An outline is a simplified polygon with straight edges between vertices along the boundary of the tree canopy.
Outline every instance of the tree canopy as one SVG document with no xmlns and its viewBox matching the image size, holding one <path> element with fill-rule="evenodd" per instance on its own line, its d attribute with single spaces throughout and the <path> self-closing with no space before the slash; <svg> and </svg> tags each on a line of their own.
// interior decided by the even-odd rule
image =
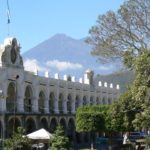
<svg viewBox="0 0 150 150">
<path fill-rule="evenodd" d="M 21 127 L 19 127 L 17 128 L 17 132 L 15 132 L 11 138 L 5 140 L 4 145 L 4 150 L 30 150 L 31 148 L 31 143 L 30 139 L 29 139 L 25 136 L 24 135 L 25 130 Z"/>
<path fill-rule="evenodd" d="M 108 105 L 98 105 L 96 106 L 86 106 L 78 108 L 76 114 L 76 131 L 79 132 L 103 132 L 107 130 L 109 130 L 110 127 L 109 122 L 110 124 L 109 119 L 110 121 L 108 113 L 109 107 Z"/>
<path fill-rule="evenodd" d="M 140 130 L 143 128 L 149 128 L 150 122 L 150 75 L 150 51 L 148 50 L 144 50 L 140 55 L 136 57 L 135 61 L 132 62 L 134 71 L 135 73 L 135 78 L 133 82 L 128 89 L 129 90 L 122 95 L 121 95 L 118 100 L 114 105 L 112 111 L 113 117 L 112 121 L 116 129 L 121 129 L 131 131 L 136 130 Z M 120 127 L 115 125 L 121 125 L 117 122 L 123 122 L 123 123 Z"/>
<path fill-rule="evenodd" d="M 55 130 L 54 137 L 52 140 L 52 145 L 50 149 L 53 150 L 71 150 L 71 146 L 69 142 L 69 139 L 66 135 L 65 137 L 65 133 L 64 130 L 62 126 L 57 126 L 57 129 Z"/>
<path fill-rule="evenodd" d="M 133 58 L 139 54 L 144 50 L 148 49 L 150 45 L 149 43 L 150 39 L 150 1 L 148 0 L 128 0 L 123 3 L 123 4 L 117 12 L 109 11 L 105 14 L 98 17 L 96 25 L 92 27 L 89 31 L 89 36 L 86 41 L 93 46 L 93 49 L 92 54 L 98 56 L 99 56 L 100 59 L 104 60 L 113 59 L 117 57 L 124 56 L 128 56 L 126 60 L 125 60 L 127 63 L 133 60 Z"/>
</svg>

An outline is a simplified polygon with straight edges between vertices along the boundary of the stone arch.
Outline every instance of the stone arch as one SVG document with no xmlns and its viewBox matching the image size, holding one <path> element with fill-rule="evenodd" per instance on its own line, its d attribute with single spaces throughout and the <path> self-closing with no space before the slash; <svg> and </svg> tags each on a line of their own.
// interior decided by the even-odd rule
<svg viewBox="0 0 150 150">
<path fill-rule="evenodd" d="M 63 113 L 63 106 L 64 96 L 61 92 L 59 95 L 59 99 L 58 104 L 59 113 Z"/>
<path fill-rule="evenodd" d="M 44 129 L 48 130 L 48 123 L 47 119 L 43 117 L 42 119 L 41 117 L 40 124 L 40 128 L 44 128 Z"/>
<path fill-rule="evenodd" d="M 103 97 L 102 102 L 102 104 L 106 104 L 106 100 L 105 97 Z"/>
<path fill-rule="evenodd" d="M 20 122 L 19 118 L 12 117 L 12 119 L 11 117 L 8 121 L 7 132 L 8 137 L 12 136 L 13 132 L 16 132 L 18 127 L 21 126 L 21 120 Z"/>
<path fill-rule="evenodd" d="M 108 98 L 108 104 L 111 104 L 112 103 L 111 98 Z"/>
<path fill-rule="evenodd" d="M 100 100 L 98 96 L 96 99 L 96 104 L 100 104 Z"/>
<path fill-rule="evenodd" d="M 32 107 L 33 103 L 32 99 L 33 97 L 33 93 L 32 89 L 30 85 L 27 85 L 25 90 L 24 103 L 24 111 L 27 112 L 32 112 Z"/>
<path fill-rule="evenodd" d="M 40 91 L 39 95 L 38 104 L 38 108 L 40 113 L 44 113 L 45 111 L 44 102 L 45 104 L 45 95 L 44 91 Z"/>
<path fill-rule="evenodd" d="M 68 122 L 68 127 L 67 134 L 70 140 L 73 141 L 75 140 L 75 122 L 73 118 L 70 118 Z"/>
<path fill-rule="evenodd" d="M 49 99 L 49 111 L 50 113 L 54 113 L 54 108 L 55 96 L 54 92 L 50 92 Z"/>
<path fill-rule="evenodd" d="M 72 98 L 71 94 L 68 94 L 67 99 L 67 113 L 71 113 L 71 110 Z"/>
<path fill-rule="evenodd" d="M 8 112 L 12 112 L 16 111 L 17 108 L 16 105 L 17 107 L 16 102 L 16 93 L 15 84 L 12 82 L 10 82 L 7 89 L 7 93 L 6 104 L 6 108 Z"/>
<path fill-rule="evenodd" d="M 34 119 L 34 118 L 31 117 L 27 119 L 26 121 L 26 125 L 25 129 L 26 127 L 26 132 L 27 134 L 32 132 L 36 130 L 36 123 Z"/>
<path fill-rule="evenodd" d="M 90 105 L 93 105 L 94 103 L 94 97 L 92 95 L 90 98 Z"/>
<path fill-rule="evenodd" d="M 58 127 L 58 123 L 56 119 L 56 118 L 52 118 L 50 124 L 50 133 L 54 133 L 54 130 L 55 132 L 57 125 Z"/>
<path fill-rule="evenodd" d="M 83 106 L 87 105 L 87 97 L 85 96 L 83 96 Z"/>
<path fill-rule="evenodd" d="M 60 126 L 62 126 L 66 134 L 66 132 L 67 127 L 66 120 L 64 118 L 61 118 L 59 122 Z"/>
<path fill-rule="evenodd" d="M 80 97 L 77 95 L 75 99 L 75 110 L 77 110 L 77 109 L 80 105 Z"/>
</svg>

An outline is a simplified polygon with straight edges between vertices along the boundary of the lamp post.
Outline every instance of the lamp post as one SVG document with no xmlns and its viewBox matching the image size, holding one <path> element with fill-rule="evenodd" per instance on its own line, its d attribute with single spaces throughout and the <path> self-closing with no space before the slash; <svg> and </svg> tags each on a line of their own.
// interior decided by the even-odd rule
<svg viewBox="0 0 150 150">
<path fill-rule="evenodd" d="M 15 131 L 15 126 L 16 122 L 15 121 L 16 117 L 16 113 L 17 109 L 16 108 L 17 94 L 18 94 L 17 89 L 17 80 L 19 77 L 19 75 L 16 75 L 15 78 L 16 88 L 15 93 L 14 106 L 14 117 L 13 130 L 13 135 Z"/>
</svg>

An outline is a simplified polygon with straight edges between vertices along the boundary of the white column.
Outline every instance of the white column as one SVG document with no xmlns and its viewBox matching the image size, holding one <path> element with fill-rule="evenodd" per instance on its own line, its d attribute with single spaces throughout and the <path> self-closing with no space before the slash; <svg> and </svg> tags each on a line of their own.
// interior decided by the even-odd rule
<svg viewBox="0 0 150 150">
<path fill-rule="evenodd" d="M 67 89 L 65 95 L 64 93 L 63 106 L 63 113 L 66 114 L 68 113 L 67 106 L 68 96 L 67 98 L 68 94 Z"/>
<path fill-rule="evenodd" d="M 58 100 L 59 99 L 55 98 L 54 105 L 54 113 L 57 114 L 59 113 L 58 106 Z"/>
<path fill-rule="evenodd" d="M 96 94 L 94 92 L 93 101 L 93 105 L 96 105 Z"/>
<path fill-rule="evenodd" d="M 79 106 L 83 106 L 83 92 L 82 92 L 79 98 L 80 98 L 79 101 Z"/>
<path fill-rule="evenodd" d="M 17 112 L 24 112 L 24 90 L 25 92 L 24 87 L 24 83 L 18 80 L 16 82 L 17 86 L 16 84 L 16 95 L 17 93 L 16 98 Z"/>
<path fill-rule="evenodd" d="M 0 102 L 1 108 L 0 106 L 0 111 L 5 112 L 7 111 L 6 105 L 7 91 L 7 81 L 3 81 L 2 88 L 2 89 L 1 93 L 2 91 L 1 95 Z"/>
<path fill-rule="evenodd" d="M 0 97 L 0 112 L 6 112 L 6 99 L 4 97 Z"/>
<path fill-rule="evenodd" d="M 39 111 L 38 108 L 38 99 L 39 97 L 38 96 L 34 96 L 32 99 L 32 111 L 36 113 L 40 112 Z"/>
<path fill-rule="evenodd" d="M 68 113 L 67 106 L 67 100 L 65 98 L 63 101 L 63 113 L 66 114 Z"/>
<path fill-rule="evenodd" d="M 17 96 L 17 112 L 24 112 L 24 97 L 22 96 Z"/>
<path fill-rule="evenodd" d="M 46 98 L 44 101 L 44 111 L 45 113 L 49 113 L 49 98 Z"/>
<path fill-rule="evenodd" d="M 90 103 L 90 97 L 91 95 L 89 90 L 87 97 L 87 104 L 85 105 L 89 105 Z"/>
<path fill-rule="evenodd" d="M 59 89 L 57 87 L 56 92 L 54 103 L 54 113 L 58 114 L 59 113 L 58 106 L 59 94 Z"/>
<path fill-rule="evenodd" d="M 77 94 L 73 93 L 71 104 L 71 113 L 74 114 L 75 114 L 75 107 L 76 95 Z"/>
<path fill-rule="evenodd" d="M 32 112 L 38 113 L 39 111 L 38 105 L 39 93 L 39 82 L 37 77 L 35 77 L 32 83 L 33 83 L 33 96 L 31 102 L 32 100 Z"/>
</svg>

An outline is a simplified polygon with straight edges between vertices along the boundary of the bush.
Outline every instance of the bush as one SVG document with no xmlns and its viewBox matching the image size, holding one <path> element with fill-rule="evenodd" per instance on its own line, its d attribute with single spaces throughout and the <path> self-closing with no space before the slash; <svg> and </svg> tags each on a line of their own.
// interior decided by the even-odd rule
<svg viewBox="0 0 150 150">
<path fill-rule="evenodd" d="M 25 131 L 22 127 L 18 127 L 17 132 L 14 133 L 11 138 L 5 140 L 4 143 L 4 150 L 29 150 L 31 149 L 30 138 L 29 140 L 26 136 L 22 136 L 24 135 L 24 131 Z"/>
</svg>

